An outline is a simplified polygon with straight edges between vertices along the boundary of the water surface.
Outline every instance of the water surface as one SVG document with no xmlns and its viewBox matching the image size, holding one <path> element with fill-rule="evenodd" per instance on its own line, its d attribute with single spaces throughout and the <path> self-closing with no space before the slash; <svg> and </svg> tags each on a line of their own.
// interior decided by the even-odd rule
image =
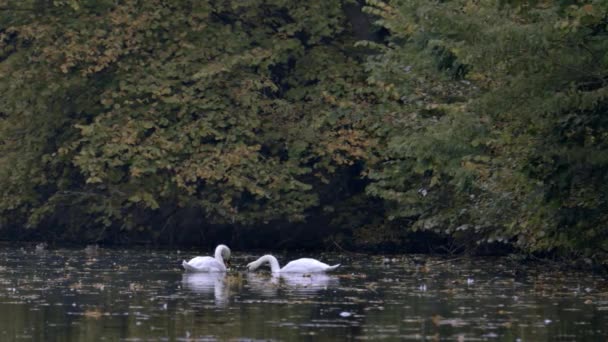
<svg viewBox="0 0 608 342">
<path fill-rule="evenodd" d="M 244 265 L 259 256 L 233 252 L 232 267 L 226 275 L 185 274 L 180 267 L 181 260 L 196 256 L 192 251 L 124 250 L 102 249 L 96 252 L 71 249 L 52 249 L 38 253 L 32 248 L 4 248 L 0 248 L 0 340 L 75 341 L 111 341 L 306 340 L 368 340 L 523 341 L 604 341 L 608 335 L 608 284 L 603 278 L 587 273 L 578 273 L 544 265 L 523 266 L 506 258 L 445 259 L 420 256 L 378 256 L 326 254 L 320 255 L 277 255 L 281 263 L 297 257 L 316 257 L 330 264 L 342 263 L 337 273 L 326 275 L 297 275 L 273 277 L 266 271 L 251 273 L 244 271 Z M 200 255 L 209 255 L 213 251 L 200 251 Z"/>
</svg>

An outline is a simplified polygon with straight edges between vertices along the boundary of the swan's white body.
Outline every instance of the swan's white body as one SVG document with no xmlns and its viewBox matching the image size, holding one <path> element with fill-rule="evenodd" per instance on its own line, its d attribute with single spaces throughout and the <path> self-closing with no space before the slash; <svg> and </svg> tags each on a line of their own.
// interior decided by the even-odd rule
<svg viewBox="0 0 608 342">
<path fill-rule="evenodd" d="M 331 266 L 315 259 L 307 258 L 303 258 L 292 261 L 287 264 L 282 268 L 280 268 L 278 261 L 273 255 L 264 255 L 255 261 L 248 264 L 247 266 L 250 271 L 254 271 L 255 270 L 265 263 L 269 263 L 271 268 L 271 273 L 320 273 L 333 271 L 341 265 L 338 264 Z"/>
<path fill-rule="evenodd" d="M 226 272 L 227 269 L 224 262 L 224 258 L 229 259 L 230 257 L 230 250 L 227 246 L 223 245 L 218 245 L 215 250 L 214 257 L 204 256 L 206 257 L 197 257 L 193 258 L 187 262 L 184 260 L 182 263 L 183 268 L 188 272 L 202 272 L 206 273 L 215 272 Z"/>
</svg>

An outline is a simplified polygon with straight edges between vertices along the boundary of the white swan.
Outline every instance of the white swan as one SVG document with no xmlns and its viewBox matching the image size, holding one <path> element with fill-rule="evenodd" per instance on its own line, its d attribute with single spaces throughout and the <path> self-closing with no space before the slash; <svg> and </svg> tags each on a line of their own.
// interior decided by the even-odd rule
<svg viewBox="0 0 608 342">
<path fill-rule="evenodd" d="M 280 268 L 278 261 L 273 255 L 265 255 L 247 265 L 247 266 L 250 271 L 254 271 L 267 261 L 270 265 L 272 273 L 317 273 L 333 271 L 341 265 L 338 264 L 331 266 L 314 259 L 308 258 L 303 258 L 292 261 L 287 264 L 282 268 Z"/>
<path fill-rule="evenodd" d="M 187 262 L 184 260 L 182 263 L 183 268 L 188 272 L 226 272 L 227 269 L 224 263 L 224 259 L 229 259 L 231 251 L 226 245 L 221 244 L 216 247 L 214 257 L 204 256 L 206 257 L 197 257 L 193 258 Z"/>
</svg>

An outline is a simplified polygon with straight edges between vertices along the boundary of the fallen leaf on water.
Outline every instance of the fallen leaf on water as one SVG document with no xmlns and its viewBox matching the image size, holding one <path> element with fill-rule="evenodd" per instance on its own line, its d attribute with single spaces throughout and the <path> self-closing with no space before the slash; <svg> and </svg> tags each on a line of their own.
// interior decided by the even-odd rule
<svg viewBox="0 0 608 342">
<path fill-rule="evenodd" d="M 89 309 L 91 310 L 86 310 L 82 315 L 88 318 L 98 319 L 102 317 L 103 315 L 103 313 L 98 309 Z"/>
<path fill-rule="evenodd" d="M 81 282 L 77 282 L 77 283 L 72 284 L 68 287 L 71 289 L 73 289 L 77 290 L 82 288 L 82 284 Z"/>
<path fill-rule="evenodd" d="M 136 283 L 130 283 L 129 288 L 132 291 L 138 291 L 143 289 L 143 285 Z"/>
</svg>

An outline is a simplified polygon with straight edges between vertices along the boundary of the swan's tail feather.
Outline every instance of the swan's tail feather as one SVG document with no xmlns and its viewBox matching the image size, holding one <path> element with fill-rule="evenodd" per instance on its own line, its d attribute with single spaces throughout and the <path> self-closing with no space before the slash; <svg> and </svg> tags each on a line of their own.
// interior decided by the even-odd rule
<svg viewBox="0 0 608 342">
<path fill-rule="evenodd" d="M 326 271 L 332 271 L 338 268 L 341 264 L 335 264 L 337 265 L 329 266 Z"/>
</svg>

